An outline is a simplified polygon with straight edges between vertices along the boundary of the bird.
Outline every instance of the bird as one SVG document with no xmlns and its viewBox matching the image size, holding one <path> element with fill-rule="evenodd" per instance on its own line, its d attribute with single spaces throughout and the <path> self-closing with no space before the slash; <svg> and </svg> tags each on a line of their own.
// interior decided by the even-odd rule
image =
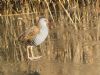
<svg viewBox="0 0 100 75">
<path fill-rule="evenodd" d="M 27 47 L 27 53 L 28 59 L 33 60 L 41 58 L 43 56 L 34 56 L 33 49 L 34 45 L 36 47 L 41 44 L 45 41 L 48 35 L 49 30 L 48 27 L 48 19 L 44 18 L 46 17 L 41 17 L 39 20 L 37 25 L 34 25 L 19 35 L 21 36 L 18 37 L 18 41 L 19 41 L 26 45 Z M 30 56 L 30 54 L 31 54 L 31 55 Z"/>
</svg>

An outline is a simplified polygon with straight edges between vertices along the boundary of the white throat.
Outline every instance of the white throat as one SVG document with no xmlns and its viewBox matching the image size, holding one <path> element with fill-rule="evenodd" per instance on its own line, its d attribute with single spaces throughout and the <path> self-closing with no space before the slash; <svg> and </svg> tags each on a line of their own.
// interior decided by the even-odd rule
<svg viewBox="0 0 100 75">
<path fill-rule="evenodd" d="M 47 27 L 47 26 L 46 22 L 39 22 L 40 27 L 42 28 L 43 27 Z"/>
</svg>

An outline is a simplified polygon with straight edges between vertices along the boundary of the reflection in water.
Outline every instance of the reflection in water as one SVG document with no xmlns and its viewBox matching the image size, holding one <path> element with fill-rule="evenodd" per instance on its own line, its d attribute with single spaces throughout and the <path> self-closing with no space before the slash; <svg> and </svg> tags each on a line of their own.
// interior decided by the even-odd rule
<svg viewBox="0 0 100 75">
<path fill-rule="evenodd" d="M 40 60 L 39 60 L 37 64 L 37 61 L 31 63 L 31 67 L 29 67 L 29 65 L 30 63 L 21 62 L 19 63 L 20 62 L 14 63 L 0 63 L 0 75 L 30 75 L 28 74 L 35 75 L 31 73 L 30 74 L 29 68 L 31 68 L 31 72 L 33 69 L 33 73 L 37 68 L 40 74 L 41 75 L 100 75 L 100 65 L 99 63 L 89 64 L 80 64 L 66 63 L 62 63 L 55 61 Z"/>
</svg>

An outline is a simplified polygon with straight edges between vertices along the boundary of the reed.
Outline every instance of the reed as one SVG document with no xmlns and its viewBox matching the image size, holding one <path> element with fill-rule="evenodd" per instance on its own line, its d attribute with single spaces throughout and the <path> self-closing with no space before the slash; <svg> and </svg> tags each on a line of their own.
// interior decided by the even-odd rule
<svg viewBox="0 0 100 75">
<path fill-rule="evenodd" d="M 64 62 L 71 61 L 75 63 L 93 63 L 94 60 L 97 55 L 99 56 L 99 51 L 100 31 L 99 33 L 100 25 L 100 19 L 99 15 L 100 13 L 98 9 L 100 8 L 99 5 L 100 5 L 98 1 L 88 0 L 88 2 L 82 2 L 86 0 L 81 0 L 81 2 L 80 3 L 79 0 L 36 0 L 21 0 L 23 1 L 18 0 L 15 2 L 15 6 L 14 4 L 14 0 L 11 1 L 11 0 L 2 0 L 1 4 L 3 5 L 3 2 L 5 6 L 2 6 L 2 11 L 0 11 L 1 12 L 0 21 L 0 60 L 3 61 L 23 61 L 27 60 L 26 51 L 26 50 L 25 46 L 19 43 L 17 39 L 20 34 L 21 33 L 31 26 L 32 26 L 33 23 L 36 24 L 36 18 L 40 16 L 44 16 L 51 20 L 51 24 L 53 24 L 54 25 L 52 29 L 50 31 L 49 35 L 47 39 L 43 44 L 36 48 L 34 49 L 38 50 L 42 50 L 41 51 L 43 55 L 51 60 L 56 60 L 60 62 Z"/>
</svg>

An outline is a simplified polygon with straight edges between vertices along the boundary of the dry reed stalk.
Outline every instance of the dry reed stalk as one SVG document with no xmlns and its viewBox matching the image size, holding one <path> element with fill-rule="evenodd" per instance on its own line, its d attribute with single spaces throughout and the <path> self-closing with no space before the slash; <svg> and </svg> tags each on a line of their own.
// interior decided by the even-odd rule
<svg viewBox="0 0 100 75">
<path fill-rule="evenodd" d="M 70 15 L 63 5 L 60 0 L 59 1 L 62 7 L 66 13 L 73 25 L 74 25 L 76 31 L 77 29 L 77 28 Z"/>
<path fill-rule="evenodd" d="M 22 8 L 22 12 L 21 14 L 15 13 L 17 14 L 12 14 L 12 8 L 6 10 L 5 15 L 1 15 L 0 18 L 3 20 L 1 21 L 0 22 L 3 26 L 4 25 L 2 29 L 0 30 L 5 34 L 1 34 L 2 38 L 2 47 L 6 48 L 5 49 L 4 51 L 6 55 L 7 61 L 12 59 L 19 61 L 24 61 L 27 59 L 25 53 L 26 55 L 26 50 L 25 46 L 22 46 L 22 44 L 18 43 L 17 38 L 20 33 L 24 31 L 31 26 L 32 26 L 33 21 L 35 25 L 35 19 L 37 16 L 41 16 L 41 14 L 45 15 L 47 18 L 51 18 L 54 22 L 55 20 L 55 28 L 51 30 L 50 29 L 50 34 L 47 39 L 45 43 L 38 48 L 35 48 L 35 50 L 38 50 L 42 52 L 44 54 L 42 55 L 46 57 L 50 60 L 57 60 L 61 62 L 72 61 L 78 63 L 83 63 L 81 62 L 89 63 L 93 62 L 93 50 L 98 50 L 99 46 L 96 46 L 100 43 L 96 41 L 100 41 L 99 38 L 100 37 L 99 32 L 99 19 L 98 22 L 96 20 L 100 18 L 92 12 L 90 12 L 94 10 L 89 11 L 92 5 L 87 7 L 83 7 L 81 10 L 78 6 L 78 2 L 72 2 L 75 4 L 71 4 L 69 0 L 66 1 L 66 0 L 61 1 L 61 0 L 53 2 L 52 3 L 54 11 L 51 10 L 53 9 L 50 9 L 49 1 L 47 0 L 43 1 L 44 3 L 44 7 L 47 6 L 47 8 L 45 9 L 41 9 L 41 6 L 40 8 L 39 3 L 42 1 L 40 0 L 36 1 L 37 6 L 36 4 L 32 9 L 28 2 L 27 4 L 27 0 L 26 0 L 26 4 L 25 7 Z M 71 9 L 73 6 L 77 6 L 75 9 Z M 67 4 L 67 3 L 68 1 L 68 8 L 64 6 Z M 70 9 L 70 13 L 67 9 Z M 23 19 L 18 19 L 18 18 L 22 18 Z M 9 6 L 9 1 L 8 4 Z M 92 13 L 92 17 L 91 15 Z M 91 43 L 92 41 L 92 45 Z M 95 49 L 94 47 L 95 45 Z M 33 12 L 30 12 L 31 11 Z M 54 13 L 56 14 L 53 14 Z"/>
<path fill-rule="evenodd" d="M 47 6 L 48 10 L 53 21 L 54 23 L 54 19 L 50 9 L 48 4 L 47 0 L 45 0 L 45 2 Z"/>
<path fill-rule="evenodd" d="M 100 34 L 100 24 L 99 26 L 100 22 L 100 18 L 98 16 L 97 25 L 97 40 L 99 40 Z"/>
<path fill-rule="evenodd" d="M 100 1 L 98 0 L 96 2 L 96 13 L 99 14 L 100 14 Z"/>
</svg>

